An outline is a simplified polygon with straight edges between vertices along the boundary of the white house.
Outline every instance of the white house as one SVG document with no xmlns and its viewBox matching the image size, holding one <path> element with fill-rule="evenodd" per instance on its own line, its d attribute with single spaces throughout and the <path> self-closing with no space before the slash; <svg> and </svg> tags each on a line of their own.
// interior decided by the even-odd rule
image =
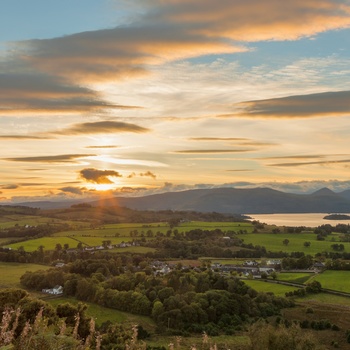
<svg viewBox="0 0 350 350">
<path fill-rule="evenodd" d="M 63 294 L 63 287 L 59 285 L 57 285 L 51 289 L 43 289 L 42 292 L 45 293 L 53 295 L 59 295 Z"/>
</svg>

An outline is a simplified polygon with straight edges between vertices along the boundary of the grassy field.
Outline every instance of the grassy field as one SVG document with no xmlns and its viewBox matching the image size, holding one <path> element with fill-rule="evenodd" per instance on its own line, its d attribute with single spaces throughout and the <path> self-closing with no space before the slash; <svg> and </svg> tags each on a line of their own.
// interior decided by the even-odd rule
<svg viewBox="0 0 350 350">
<path fill-rule="evenodd" d="M 114 248 L 108 251 L 113 252 L 119 252 L 117 253 L 129 252 L 134 253 L 143 254 L 156 251 L 156 249 L 147 247 L 139 246 L 130 246 L 132 247 L 118 248 Z"/>
<path fill-rule="evenodd" d="M 0 288 L 24 288 L 20 284 L 20 278 L 26 271 L 30 271 L 45 270 L 51 267 L 47 266 L 34 264 L 11 263 L 0 262 L 0 269 L 1 273 Z"/>
<path fill-rule="evenodd" d="M 314 279 L 320 282 L 323 288 L 325 288 L 350 293 L 350 271 L 337 271 L 327 270 L 322 273 L 317 275 Z"/>
<path fill-rule="evenodd" d="M 148 224 L 126 223 L 120 224 L 108 224 L 92 229 L 93 228 L 88 228 L 81 230 L 73 230 L 56 233 L 55 236 L 72 236 L 79 235 L 107 237 L 112 237 L 118 235 L 123 237 L 130 236 L 130 232 L 137 230 L 139 235 L 143 234 L 146 236 L 148 230 L 151 230 L 155 234 L 160 232 L 165 234 L 170 228 L 167 223 L 154 223 Z M 225 232 L 230 231 L 246 230 L 248 232 L 252 232 L 253 226 L 249 223 L 223 222 L 206 222 L 192 221 L 194 222 L 182 223 L 172 229 L 176 229 L 180 232 L 183 232 L 196 229 L 211 230 L 218 228 Z"/>
<path fill-rule="evenodd" d="M 99 305 L 87 302 L 82 302 L 88 306 L 86 313 L 89 316 L 95 319 L 96 324 L 100 325 L 105 322 L 110 321 L 113 323 L 117 323 L 130 324 L 130 328 L 134 324 L 140 324 L 144 328 L 151 331 L 154 331 L 155 325 L 152 319 L 148 317 L 138 315 L 134 315 L 129 313 L 123 312 L 113 309 L 100 306 Z M 79 301 L 73 298 L 60 297 L 52 299 L 45 300 L 55 307 L 60 304 L 68 302 L 74 305 L 76 305 Z"/>
<path fill-rule="evenodd" d="M 62 245 L 67 244 L 72 248 L 76 247 L 78 243 L 77 241 L 69 237 L 41 237 L 43 238 L 33 239 L 29 240 L 7 245 L 7 247 L 11 247 L 13 249 L 17 249 L 22 246 L 24 250 L 29 252 L 32 251 L 37 250 L 40 246 L 44 246 L 44 250 L 54 250 L 56 245 L 58 243 Z M 99 243 L 102 244 L 102 241 Z"/>
<path fill-rule="evenodd" d="M 314 274 L 312 273 L 288 273 L 282 272 L 284 273 L 278 273 L 277 276 L 277 280 L 289 282 L 292 282 L 305 284 Z"/>
<path fill-rule="evenodd" d="M 271 292 L 277 296 L 285 297 L 285 293 L 288 292 L 293 291 L 297 289 L 296 287 L 287 286 L 274 283 L 267 282 L 259 280 L 244 280 L 244 284 L 245 283 L 249 286 L 255 290 L 259 292 L 263 292 L 268 293 L 266 292 Z"/>
<path fill-rule="evenodd" d="M 59 219 L 40 216 L 23 215 L 17 214 L 11 214 L 13 215 L 8 215 L 0 217 L 0 229 L 5 228 L 10 228 L 16 225 L 21 226 L 29 225 L 30 226 L 35 226 L 48 223 L 53 225 L 56 224 L 67 224 L 75 226 L 80 226 L 84 227 L 88 224 L 84 222 L 73 221 L 69 220 L 63 220 Z"/>
<path fill-rule="evenodd" d="M 281 251 L 290 253 L 293 252 L 303 252 L 306 254 L 314 255 L 319 252 L 328 251 L 333 251 L 331 245 L 335 242 L 339 242 L 338 235 L 334 234 L 327 237 L 327 240 L 323 241 L 318 241 L 315 234 L 313 233 L 288 234 L 282 233 L 278 234 L 268 233 L 258 233 L 256 234 L 248 234 L 240 236 L 240 238 L 244 239 L 244 243 L 263 246 L 269 251 L 277 252 Z M 350 242 L 344 242 L 345 250 L 346 252 L 350 252 Z M 286 239 L 290 240 L 287 246 L 282 243 Z M 308 247 L 304 247 L 305 242 L 309 242 L 312 244 Z M 335 241 L 330 240 L 333 238 Z"/>
<path fill-rule="evenodd" d="M 298 303 L 307 304 L 307 305 L 311 303 L 310 302 L 314 303 L 318 303 L 328 305 L 341 305 L 345 306 L 350 307 L 350 299 L 349 297 L 333 295 L 324 293 L 319 293 L 317 294 L 309 294 L 303 297 L 299 298 L 299 297 L 294 300 Z"/>
</svg>

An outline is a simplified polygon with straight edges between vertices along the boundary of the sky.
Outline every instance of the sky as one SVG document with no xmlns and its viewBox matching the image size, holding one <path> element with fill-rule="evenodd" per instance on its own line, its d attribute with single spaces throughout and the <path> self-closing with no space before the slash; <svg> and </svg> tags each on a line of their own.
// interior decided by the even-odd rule
<svg viewBox="0 0 350 350">
<path fill-rule="evenodd" d="M 143 0 L 2 0 L 0 16 L 0 198 L 1 204 L 43 200 L 91 199 L 100 196 L 140 196 L 149 194 L 200 188 L 229 187 L 241 188 L 268 187 L 287 192 L 308 193 L 326 187 L 339 192 L 350 188 L 350 0 L 344 0 Z"/>
</svg>

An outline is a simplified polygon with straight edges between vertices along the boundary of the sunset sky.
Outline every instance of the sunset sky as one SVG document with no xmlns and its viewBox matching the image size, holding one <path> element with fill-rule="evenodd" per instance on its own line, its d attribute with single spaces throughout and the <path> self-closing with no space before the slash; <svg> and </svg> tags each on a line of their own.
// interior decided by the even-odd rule
<svg viewBox="0 0 350 350">
<path fill-rule="evenodd" d="M 338 191 L 350 189 L 350 0 L 117 0 L 1 0 L 0 21 L 0 200 L 2 204 L 32 200 L 62 200 L 76 198 L 91 198 L 99 194 L 125 196 L 224 186 L 242 188 L 263 186 L 290 192 L 309 192 L 325 187 Z"/>
</svg>

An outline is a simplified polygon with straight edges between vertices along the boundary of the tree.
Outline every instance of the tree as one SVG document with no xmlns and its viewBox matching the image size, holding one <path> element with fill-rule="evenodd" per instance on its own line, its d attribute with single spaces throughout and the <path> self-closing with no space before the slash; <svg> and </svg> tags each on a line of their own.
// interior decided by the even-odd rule
<svg viewBox="0 0 350 350">
<path fill-rule="evenodd" d="M 322 287 L 320 282 L 314 280 L 314 281 L 311 282 L 307 284 L 306 288 L 306 292 L 309 293 L 320 293 L 322 291 Z"/>
<path fill-rule="evenodd" d="M 308 248 L 309 247 L 311 246 L 311 242 L 307 241 L 305 242 L 304 243 L 304 247 Z"/>
<path fill-rule="evenodd" d="M 288 239 L 284 239 L 282 243 L 284 244 L 282 245 L 288 246 L 288 245 L 290 241 Z"/>
</svg>

